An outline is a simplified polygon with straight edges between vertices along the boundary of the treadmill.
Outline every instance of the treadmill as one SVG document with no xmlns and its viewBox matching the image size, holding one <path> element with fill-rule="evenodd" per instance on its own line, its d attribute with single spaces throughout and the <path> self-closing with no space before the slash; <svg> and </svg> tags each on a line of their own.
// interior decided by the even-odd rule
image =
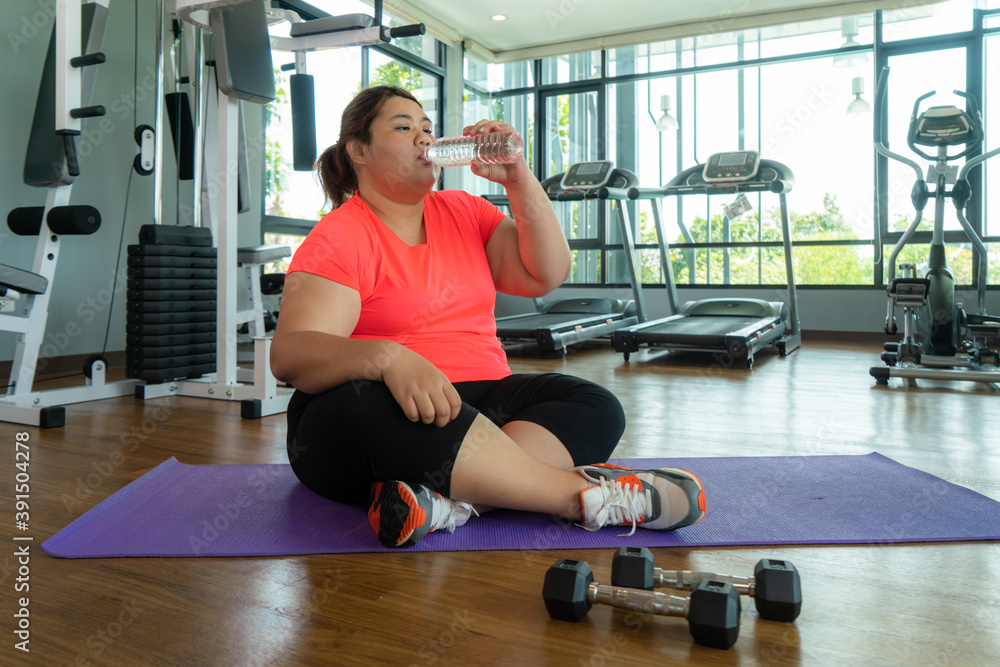
<svg viewBox="0 0 1000 667">
<path fill-rule="evenodd" d="M 611 200 L 625 244 L 625 256 L 634 298 L 629 300 L 600 297 L 582 297 L 552 300 L 538 305 L 538 312 L 497 318 L 497 337 L 504 342 L 533 342 L 541 352 L 553 352 L 565 357 L 567 347 L 613 334 L 616 330 L 646 321 L 645 311 L 637 265 L 633 255 L 634 245 L 631 227 L 626 222 L 623 203 L 629 199 L 629 190 L 638 186 L 638 177 L 628 170 L 616 168 L 610 160 L 574 163 L 565 171 L 542 181 L 541 185 L 552 202 L 596 200 Z M 510 206 L 506 195 L 483 195 L 487 200 L 499 206 Z"/>
<path fill-rule="evenodd" d="M 794 175 L 788 167 L 776 161 L 761 158 L 757 150 L 713 154 L 705 163 L 686 169 L 661 188 L 632 188 L 628 195 L 633 199 L 651 199 L 661 254 L 667 264 L 666 279 L 674 315 L 623 328 L 613 334 L 613 346 L 626 360 L 643 345 L 647 347 L 710 353 L 724 366 L 752 368 L 755 353 L 770 346 L 783 357 L 800 347 L 801 341 L 793 267 L 790 225 L 786 199 L 794 184 Z M 672 273 L 669 269 L 669 244 L 661 229 L 658 204 L 665 197 L 704 196 L 755 192 L 778 194 L 779 199 L 788 294 L 787 303 L 748 298 L 715 298 L 686 302 L 679 309 Z"/>
</svg>

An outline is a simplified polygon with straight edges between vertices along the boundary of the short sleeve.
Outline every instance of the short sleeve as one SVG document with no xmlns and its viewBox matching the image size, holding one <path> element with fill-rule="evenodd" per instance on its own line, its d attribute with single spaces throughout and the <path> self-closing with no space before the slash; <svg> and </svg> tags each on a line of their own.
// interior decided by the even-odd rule
<svg viewBox="0 0 1000 667">
<path fill-rule="evenodd" d="M 288 274 L 299 271 L 320 276 L 359 291 L 363 300 L 372 293 L 374 277 L 371 265 L 371 241 L 358 226 L 346 224 L 336 218 L 330 218 L 331 213 L 317 224 L 295 252 L 289 265 Z"/>
<path fill-rule="evenodd" d="M 484 245 L 488 242 L 492 234 L 501 221 L 508 216 L 496 206 L 482 197 L 476 197 L 471 195 L 467 195 L 473 201 L 469 204 L 473 211 L 478 222 L 482 240 Z"/>
</svg>

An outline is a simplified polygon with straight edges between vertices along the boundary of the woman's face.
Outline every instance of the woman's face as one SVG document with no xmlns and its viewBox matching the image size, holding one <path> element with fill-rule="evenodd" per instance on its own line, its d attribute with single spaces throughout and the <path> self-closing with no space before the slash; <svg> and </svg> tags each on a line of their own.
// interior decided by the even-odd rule
<svg viewBox="0 0 1000 667">
<path fill-rule="evenodd" d="M 374 120 L 371 127 L 371 140 L 368 146 L 356 144 L 352 154 L 360 179 L 365 180 L 381 194 L 393 200 L 403 202 L 418 201 L 431 190 L 438 177 L 438 167 L 423 159 L 423 150 L 434 141 L 431 122 L 420 105 L 406 98 L 393 96 L 385 100 L 379 114 Z"/>
</svg>

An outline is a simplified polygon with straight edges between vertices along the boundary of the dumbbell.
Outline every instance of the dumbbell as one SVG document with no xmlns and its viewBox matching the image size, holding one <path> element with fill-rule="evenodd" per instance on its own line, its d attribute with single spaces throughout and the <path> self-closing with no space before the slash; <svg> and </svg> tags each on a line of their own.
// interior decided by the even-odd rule
<svg viewBox="0 0 1000 667">
<path fill-rule="evenodd" d="M 679 590 L 692 590 L 702 578 L 732 583 L 738 593 L 754 598 L 756 608 L 761 617 L 768 620 L 787 622 L 795 621 L 800 612 L 802 597 L 799 573 L 791 562 L 772 559 L 762 559 L 755 565 L 753 578 L 699 572 L 664 570 L 654 567 L 652 552 L 648 548 L 626 547 L 619 548 L 612 560 L 612 586 L 619 586 L 650 590 L 657 586 L 673 587 Z"/>
<path fill-rule="evenodd" d="M 552 619 L 577 622 L 585 617 L 594 603 L 659 615 L 685 617 L 688 621 L 690 634 L 697 644 L 713 648 L 728 649 L 737 641 L 741 612 L 739 595 L 730 583 L 704 579 L 695 586 L 690 597 L 680 597 L 649 591 L 608 586 L 595 583 L 592 571 L 587 562 L 561 558 L 546 573 L 543 588 L 543 598 L 548 613 Z"/>
</svg>

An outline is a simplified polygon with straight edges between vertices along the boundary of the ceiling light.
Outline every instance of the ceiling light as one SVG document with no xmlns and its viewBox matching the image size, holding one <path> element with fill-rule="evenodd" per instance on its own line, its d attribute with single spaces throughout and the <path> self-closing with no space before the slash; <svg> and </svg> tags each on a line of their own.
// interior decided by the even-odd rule
<svg viewBox="0 0 1000 667">
<path fill-rule="evenodd" d="M 855 97 L 850 103 L 846 111 L 847 115 L 863 115 L 871 112 L 871 108 L 868 102 L 861 97 L 864 91 L 864 79 L 861 77 L 854 77 L 852 80 L 852 93 Z"/>
<path fill-rule="evenodd" d="M 846 41 L 841 45 L 840 49 L 858 47 L 862 46 L 853 39 L 858 35 L 858 20 L 856 16 L 849 16 L 842 19 L 842 35 Z M 869 61 L 866 53 L 854 51 L 855 52 L 842 53 L 834 57 L 833 64 L 836 67 L 850 67 L 863 65 Z"/>
<path fill-rule="evenodd" d="M 491 16 L 491 20 L 498 22 L 501 22 L 507 20 L 507 16 L 502 14 L 496 14 Z"/>
<path fill-rule="evenodd" d="M 656 122 L 655 126 L 658 132 L 676 131 L 678 125 L 673 116 L 669 113 L 671 101 L 670 95 L 663 95 L 661 98 L 661 108 L 663 112 L 661 116 Z"/>
</svg>

